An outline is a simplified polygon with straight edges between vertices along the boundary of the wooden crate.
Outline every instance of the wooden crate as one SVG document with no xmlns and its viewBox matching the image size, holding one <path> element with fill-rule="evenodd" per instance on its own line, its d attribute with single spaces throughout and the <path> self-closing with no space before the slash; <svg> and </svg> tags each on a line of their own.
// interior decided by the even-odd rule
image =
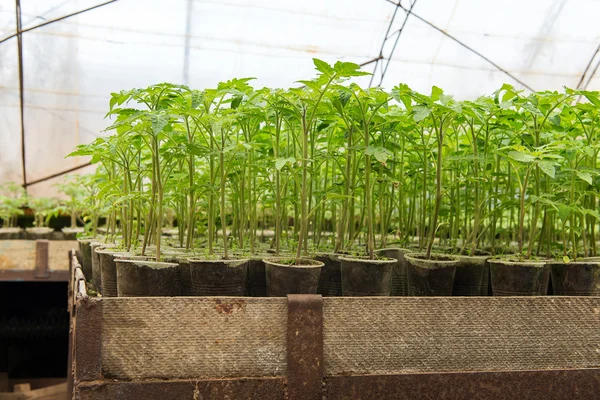
<svg viewBox="0 0 600 400">
<path fill-rule="evenodd" d="M 600 390 L 600 297 L 498 297 L 462 298 L 420 297 L 326 298 L 316 295 L 291 295 L 286 298 L 147 297 L 143 298 L 92 298 L 87 294 L 83 275 L 72 254 L 72 362 L 74 398 L 82 400 L 117 399 L 397 399 L 593 399 Z"/>
<path fill-rule="evenodd" d="M 22 240 L 0 240 L 0 281 L 62 281 L 67 282 L 69 279 L 69 263 L 67 255 L 72 248 L 77 247 L 77 241 Z"/>
</svg>

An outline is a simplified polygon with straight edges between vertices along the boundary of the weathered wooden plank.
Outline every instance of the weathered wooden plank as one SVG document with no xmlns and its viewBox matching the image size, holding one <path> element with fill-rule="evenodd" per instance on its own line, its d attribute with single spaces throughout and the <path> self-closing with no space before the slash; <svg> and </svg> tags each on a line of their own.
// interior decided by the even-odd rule
<svg viewBox="0 0 600 400">
<path fill-rule="evenodd" d="M 167 400 L 180 400 L 184 399 L 195 400 L 282 400 L 287 399 L 285 392 L 285 380 L 281 378 L 273 378 L 253 379 L 241 378 L 239 379 L 205 380 L 194 379 L 184 380 L 129 382 L 113 382 L 109 381 L 84 383 L 77 387 L 76 396 L 77 400 L 103 400 L 107 399 L 130 400 L 148 400 L 152 399 Z"/>
<path fill-rule="evenodd" d="M 538 370 L 600 367 L 600 298 L 582 297 L 505 297 L 397 298 L 323 298 L 325 375 L 366 374 L 387 374 L 421 372 L 531 370 Z"/>
<path fill-rule="evenodd" d="M 286 374 L 286 344 L 287 300 L 283 298 L 212 298 L 176 297 L 172 298 L 103 298 L 102 341 L 102 365 L 104 376 L 108 378 L 131 379 L 166 378 L 205 378 L 282 376 Z"/>
<path fill-rule="evenodd" d="M 34 270 L 36 266 L 36 241 L 32 240 L 0 240 L 0 270 Z M 69 250 L 77 247 L 77 241 L 54 241 L 50 240 L 48 243 L 48 269 L 52 271 L 68 271 L 69 267 L 68 254 Z"/>
<path fill-rule="evenodd" d="M 323 388 L 323 399 L 330 400 L 409 400 L 420 399 L 453 400 L 584 400 L 597 399 L 600 388 L 600 369 L 581 369 L 579 370 L 518 371 L 504 372 L 425 373 L 414 374 L 347 376 L 325 377 Z"/>
</svg>

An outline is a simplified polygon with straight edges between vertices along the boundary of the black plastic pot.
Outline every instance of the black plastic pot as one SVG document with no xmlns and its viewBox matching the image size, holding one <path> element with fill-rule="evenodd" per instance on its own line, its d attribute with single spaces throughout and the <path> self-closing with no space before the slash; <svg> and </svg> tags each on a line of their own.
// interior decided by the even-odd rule
<svg viewBox="0 0 600 400">
<path fill-rule="evenodd" d="M 246 295 L 254 297 L 266 297 L 267 295 L 266 275 L 265 270 L 265 265 L 262 257 L 251 257 L 248 262 L 248 270 L 246 284 Z"/>
<path fill-rule="evenodd" d="M 121 259 L 116 259 L 117 285 L 118 297 L 160 296 L 181 296 L 181 283 L 179 265 L 180 264 L 139 260 Z"/>
<path fill-rule="evenodd" d="M 341 265 L 340 255 L 333 253 L 319 253 L 315 255 L 315 259 L 323 263 L 324 264 L 321 270 L 317 289 L 316 293 L 320 294 L 325 297 L 336 296 L 342 296 Z"/>
<path fill-rule="evenodd" d="M 523 261 L 495 259 L 488 260 L 490 267 L 492 291 L 494 296 L 538 296 L 547 294 L 550 274 L 550 266 L 544 261 L 535 261 L 531 260 Z"/>
<path fill-rule="evenodd" d="M 181 284 L 181 296 L 192 296 L 191 283 L 191 276 L 189 258 L 192 258 L 192 254 L 184 249 L 173 249 L 176 251 L 166 251 L 163 253 L 162 260 L 165 262 L 178 264 L 180 276 Z"/>
<path fill-rule="evenodd" d="M 118 297 L 117 284 L 117 278 L 115 257 L 121 256 L 132 255 L 129 253 L 112 249 L 95 249 L 99 257 L 99 261 L 101 281 L 101 293 L 103 297 Z"/>
<path fill-rule="evenodd" d="M 265 265 L 266 282 L 267 292 L 268 296 L 277 297 L 287 296 L 289 294 L 315 294 L 317 290 L 320 273 L 324 263 L 316 260 L 306 259 L 302 259 L 302 265 L 282 263 L 282 258 L 265 258 L 263 261 Z"/>
<path fill-rule="evenodd" d="M 377 254 L 384 257 L 397 260 L 393 268 L 392 281 L 390 293 L 391 296 L 408 296 L 408 286 L 407 265 L 405 255 L 412 251 L 404 248 L 386 248 L 384 249 L 378 250 Z"/>
<path fill-rule="evenodd" d="M 456 267 L 459 262 L 458 257 L 436 253 L 431 254 L 431 259 L 426 259 L 425 253 L 409 253 L 405 255 L 407 263 L 408 287 L 408 296 L 451 296 L 453 288 Z"/>
<path fill-rule="evenodd" d="M 95 239 L 79 239 L 78 241 L 80 256 L 81 254 L 81 260 L 82 271 L 87 281 L 91 281 L 93 276 L 92 265 L 92 253 L 91 244 L 96 242 Z"/>
<path fill-rule="evenodd" d="M 61 229 L 61 231 L 63 235 L 63 239 L 66 240 L 75 240 L 77 239 L 77 235 L 84 232 L 84 228 L 80 227 L 73 228 L 69 227 L 66 227 Z"/>
<path fill-rule="evenodd" d="M 54 229 L 47 227 L 34 227 L 30 228 L 26 228 L 26 235 L 27 239 L 32 240 L 39 240 L 43 239 L 50 240 L 52 237 L 54 230 Z"/>
<path fill-rule="evenodd" d="M 452 292 L 453 296 L 488 296 L 488 284 L 489 266 L 487 262 L 490 255 L 481 255 L 469 256 L 461 255 L 457 256 L 459 260 L 456 266 L 456 270 Z"/>
<path fill-rule="evenodd" d="M 391 288 L 393 272 L 397 259 L 370 259 L 366 257 L 346 256 L 341 256 L 342 292 L 343 296 L 389 296 Z"/>
<path fill-rule="evenodd" d="M 247 273 L 248 259 L 213 260 L 207 259 L 189 259 L 191 284 L 191 295 L 196 296 L 244 296 Z"/>
<path fill-rule="evenodd" d="M 94 288 L 99 291 L 101 288 L 101 276 L 99 254 L 95 251 L 102 248 L 102 244 L 98 242 L 92 242 L 90 245 L 92 272 L 91 281 Z"/>
<path fill-rule="evenodd" d="M 22 228 L 14 227 L 12 228 L 0 228 L 0 240 L 18 240 L 22 238 L 23 232 Z"/>
<path fill-rule="evenodd" d="M 578 261 L 591 262 L 598 262 L 600 261 L 600 257 L 584 257 L 586 258 L 582 258 L 578 259 Z"/>
<path fill-rule="evenodd" d="M 559 262 L 553 262 L 549 263 L 551 271 L 553 290 L 555 295 L 568 296 L 600 296 L 600 260 L 596 261 L 580 261 L 567 263 Z"/>
</svg>

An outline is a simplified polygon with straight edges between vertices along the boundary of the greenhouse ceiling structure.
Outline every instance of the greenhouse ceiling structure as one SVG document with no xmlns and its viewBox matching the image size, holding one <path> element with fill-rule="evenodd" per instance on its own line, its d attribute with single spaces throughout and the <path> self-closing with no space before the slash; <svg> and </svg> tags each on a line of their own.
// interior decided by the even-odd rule
<svg viewBox="0 0 600 400">
<path fill-rule="evenodd" d="M 600 30 L 596 22 L 600 12 L 600 2 L 587 0 L 509 0 L 501 2 L 486 0 L 308 0 L 297 2 L 285 2 L 274 0 L 116 0 L 101 2 L 90 0 L 0 0 L 0 182 L 13 181 L 21 183 L 33 194 L 54 194 L 53 184 L 65 173 L 89 170 L 87 158 L 64 158 L 77 144 L 86 143 L 103 134 L 110 93 L 164 81 L 186 84 L 201 90 L 233 77 L 255 77 L 254 86 L 289 87 L 297 80 L 314 76 L 313 57 L 330 62 L 341 60 L 358 63 L 374 75 L 360 78 L 360 84 L 390 88 L 403 81 L 416 90 L 428 93 L 435 84 L 459 99 L 467 99 L 490 93 L 506 82 L 525 90 L 560 90 L 563 86 L 600 89 L 600 74 L 596 74 L 600 61 Z"/>
</svg>

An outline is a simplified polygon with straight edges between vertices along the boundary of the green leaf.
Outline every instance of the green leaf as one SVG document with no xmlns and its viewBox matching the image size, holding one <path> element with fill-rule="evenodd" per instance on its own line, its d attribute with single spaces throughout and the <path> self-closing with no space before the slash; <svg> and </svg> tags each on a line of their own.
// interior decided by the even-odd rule
<svg viewBox="0 0 600 400">
<path fill-rule="evenodd" d="M 332 67 L 327 63 L 319 59 L 315 58 L 313 58 L 313 62 L 315 66 L 318 71 L 328 75 L 331 75 L 334 71 L 333 67 Z"/>
<path fill-rule="evenodd" d="M 280 157 L 275 160 L 275 166 L 278 171 L 284 168 L 288 163 L 292 165 L 296 162 L 296 159 L 294 157 L 282 158 L 284 157 Z"/>
<path fill-rule="evenodd" d="M 507 156 L 513 160 L 525 163 L 530 163 L 534 161 L 535 161 L 535 157 L 529 154 L 528 154 L 514 150 L 509 152 Z"/>
<path fill-rule="evenodd" d="M 162 132 L 165 127 L 168 123 L 169 120 L 167 115 L 163 114 L 158 114 L 155 113 L 151 114 L 151 119 L 152 131 L 154 135 L 158 135 L 161 131 Z"/>
<path fill-rule="evenodd" d="M 191 108 L 195 109 L 199 107 L 202 103 L 204 98 L 204 96 L 203 92 L 197 91 L 193 91 L 192 94 L 192 99 Z"/>
<path fill-rule="evenodd" d="M 592 177 L 590 173 L 585 171 L 577 171 L 576 173 L 579 178 L 586 182 L 590 185 L 592 185 L 593 181 L 592 182 Z"/>
<path fill-rule="evenodd" d="M 565 255 L 564 257 L 563 255 L 563 259 L 562 257 L 564 263 L 570 263 L 570 259 L 569 257 Z"/>
<path fill-rule="evenodd" d="M 371 156 L 375 157 L 376 160 L 383 164 L 385 164 L 388 159 L 392 156 L 392 153 L 387 149 L 383 147 L 380 147 L 368 146 L 365 151 L 365 154 Z"/>
<path fill-rule="evenodd" d="M 555 163 L 551 161 L 545 160 L 541 160 L 537 163 L 539 167 L 546 175 L 547 175 L 554 179 L 555 176 Z"/>
<path fill-rule="evenodd" d="M 571 214 L 572 210 L 570 207 L 562 204 L 559 204 L 558 207 L 558 215 L 559 217 L 563 222 L 567 220 Z"/>
<path fill-rule="evenodd" d="M 236 96 L 232 98 L 231 103 L 231 108 L 233 109 L 237 109 L 241 103 L 243 98 L 243 96 Z"/>
<path fill-rule="evenodd" d="M 559 114 L 556 114 L 548 118 L 548 119 L 551 123 L 557 127 L 560 127 L 561 122 L 561 118 Z"/>
<path fill-rule="evenodd" d="M 444 92 L 443 91 L 442 89 L 436 86 L 433 86 L 432 89 L 431 96 L 430 96 L 433 101 L 435 101 L 440 100 L 440 96 L 442 96 Z"/>
<path fill-rule="evenodd" d="M 432 111 L 431 108 L 424 106 L 418 105 L 420 106 L 417 106 L 413 107 L 414 113 L 414 118 L 415 122 L 419 122 L 426 118 L 430 115 Z"/>
<path fill-rule="evenodd" d="M 588 101 L 597 107 L 600 107 L 600 100 L 597 95 L 594 95 L 590 92 L 583 92 L 585 93 L 584 95 Z"/>
<path fill-rule="evenodd" d="M 334 65 L 334 70 L 337 75 L 341 77 L 349 77 L 356 76 L 371 75 L 370 73 L 360 70 L 360 66 L 357 64 L 349 62 L 345 62 L 337 61 Z"/>
</svg>

